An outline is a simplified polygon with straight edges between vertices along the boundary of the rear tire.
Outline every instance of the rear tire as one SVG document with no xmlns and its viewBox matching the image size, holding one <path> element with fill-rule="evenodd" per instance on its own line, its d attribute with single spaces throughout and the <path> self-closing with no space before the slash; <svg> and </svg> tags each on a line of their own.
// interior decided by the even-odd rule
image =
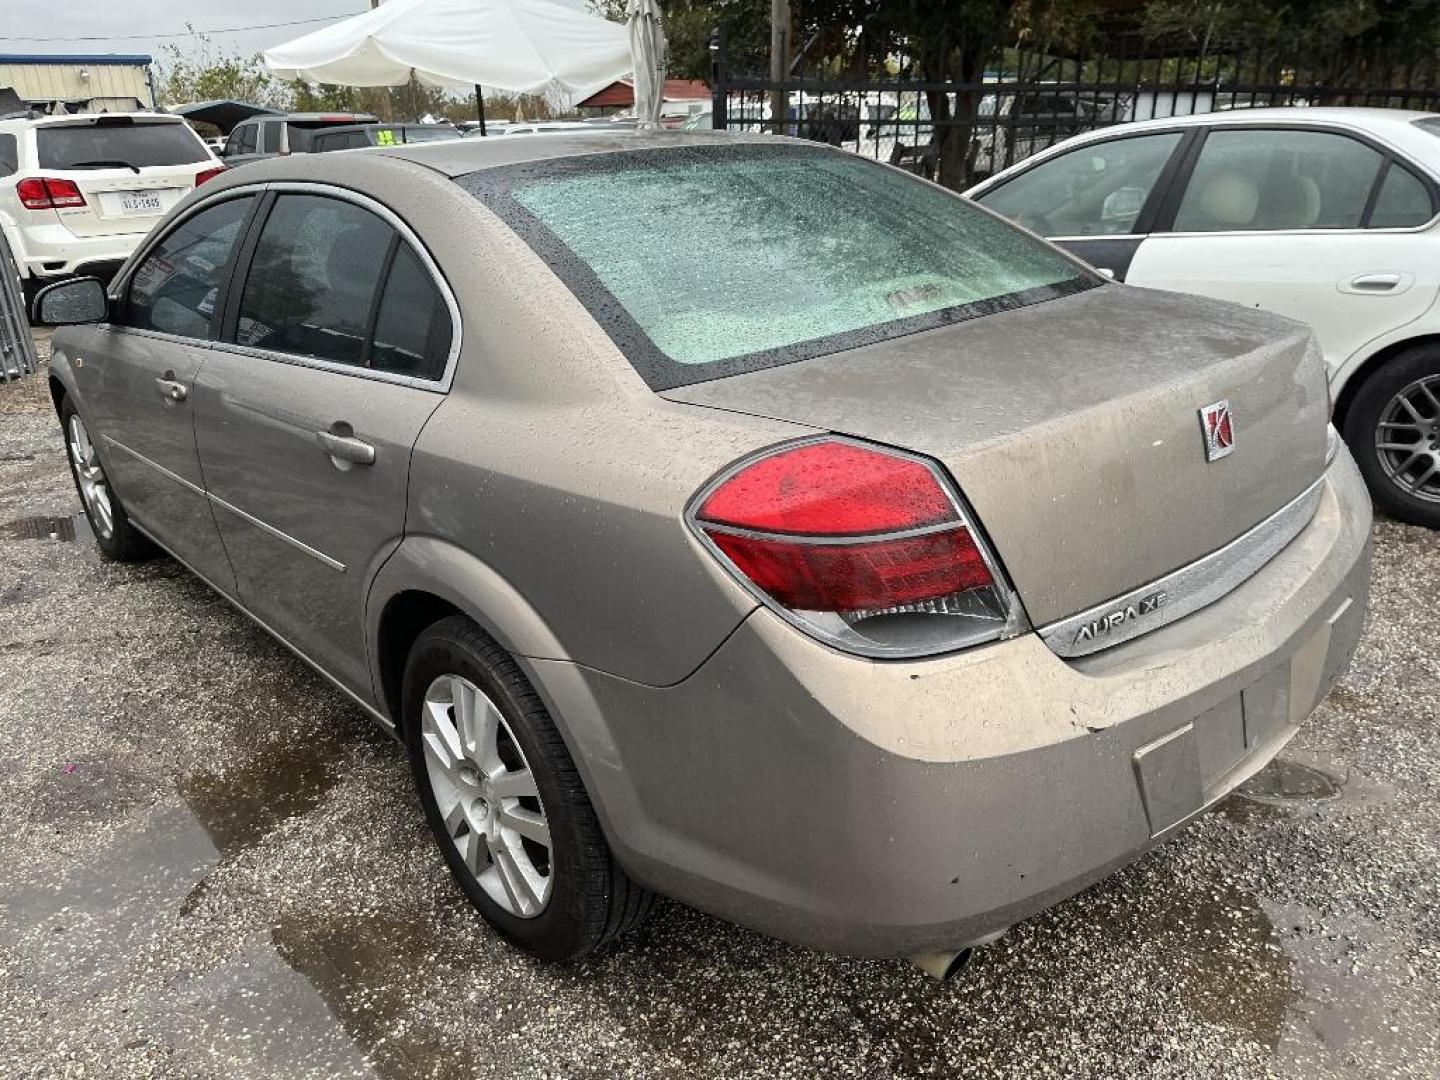
<svg viewBox="0 0 1440 1080">
<path fill-rule="evenodd" d="M 59 413 L 66 445 L 66 455 L 75 486 L 100 551 L 107 558 L 121 562 L 141 561 L 157 555 L 157 549 L 130 521 L 104 470 L 85 422 L 67 394 L 61 401 Z"/>
<path fill-rule="evenodd" d="M 1440 345 L 1419 345 L 1396 355 L 1379 366 L 1359 387 L 1345 417 L 1344 436 L 1378 506 L 1393 517 L 1412 524 L 1440 529 Z"/>
<path fill-rule="evenodd" d="M 518 947 L 542 960 L 563 961 L 586 955 L 643 922 L 653 904 L 653 894 L 630 881 L 609 850 L 579 773 L 550 715 L 511 657 L 470 620 L 458 615 L 433 624 L 414 643 L 406 665 L 402 694 L 404 733 L 416 786 L 432 833 L 456 882 L 487 922 Z M 545 823 L 548 847 L 531 838 L 543 835 L 538 823 Z M 524 836 L 508 828 L 508 821 L 523 822 Z"/>
</svg>

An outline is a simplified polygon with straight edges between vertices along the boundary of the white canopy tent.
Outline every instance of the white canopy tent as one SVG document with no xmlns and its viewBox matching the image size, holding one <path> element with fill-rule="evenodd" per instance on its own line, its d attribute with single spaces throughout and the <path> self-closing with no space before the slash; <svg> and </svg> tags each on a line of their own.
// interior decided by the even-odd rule
<svg viewBox="0 0 1440 1080">
<path fill-rule="evenodd" d="M 280 78 L 352 86 L 391 86 L 407 84 L 412 74 L 422 83 L 439 87 L 476 90 L 483 125 L 483 86 L 508 92 L 542 95 L 559 104 L 582 99 L 640 66 L 632 56 L 633 29 L 553 0 L 388 0 L 376 8 L 267 50 L 263 55 L 266 65 Z"/>
</svg>

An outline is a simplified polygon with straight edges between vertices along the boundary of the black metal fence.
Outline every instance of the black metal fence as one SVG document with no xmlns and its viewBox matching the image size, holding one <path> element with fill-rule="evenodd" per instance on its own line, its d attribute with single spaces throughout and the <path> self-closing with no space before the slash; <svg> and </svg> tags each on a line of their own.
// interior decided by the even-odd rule
<svg viewBox="0 0 1440 1080">
<path fill-rule="evenodd" d="M 1218 51 L 1163 45 L 1133 37 L 1113 37 L 1105 52 L 1056 54 L 1043 47 L 998 49 L 981 78 L 965 81 L 910 78 L 902 61 L 895 74 L 880 78 L 817 77 L 798 67 L 782 80 L 733 71 L 719 34 L 712 43 L 712 118 L 715 128 L 776 132 L 822 141 L 933 176 L 939 160 L 939 146 L 947 130 L 963 141 L 963 177 L 943 176 L 944 182 L 960 188 L 1076 134 L 1131 121 L 1253 107 L 1344 105 L 1440 111 L 1435 55 L 1405 59 L 1394 54 L 1329 56 L 1321 60 L 1296 56 L 1294 46 Z M 784 94 L 784 109 L 776 112 L 777 94 Z"/>
</svg>

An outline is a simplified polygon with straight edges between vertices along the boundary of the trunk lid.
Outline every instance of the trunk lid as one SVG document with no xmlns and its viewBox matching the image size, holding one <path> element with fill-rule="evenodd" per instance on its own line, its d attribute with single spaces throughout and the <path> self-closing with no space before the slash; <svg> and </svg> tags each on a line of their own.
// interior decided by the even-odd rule
<svg viewBox="0 0 1440 1080">
<path fill-rule="evenodd" d="M 795 422 L 927 454 L 944 464 L 977 514 L 1036 626 L 1077 613 L 1165 575 L 1225 545 L 1301 494 L 1324 470 L 1329 399 L 1323 363 L 1306 327 L 1279 317 L 1211 300 L 1115 285 L 837 354 L 666 391 L 666 399 Z M 1222 400 L 1229 400 L 1235 441 L 1230 455 L 1208 462 L 1200 410 Z"/>
<path fill-rule="evenodd" d="M 128 169 L 47 170 L 45 176 L 73 180 L 85 197 L 86 206 L 57 209 L 59 219 L 75 237 L 93 237 L 129 233 L 146 233 L 194 187 L 195 174 L 202 166 L 188 166 L 182 169 L 173 166 L 142 169 L 139 175 Z"/>
</svg>

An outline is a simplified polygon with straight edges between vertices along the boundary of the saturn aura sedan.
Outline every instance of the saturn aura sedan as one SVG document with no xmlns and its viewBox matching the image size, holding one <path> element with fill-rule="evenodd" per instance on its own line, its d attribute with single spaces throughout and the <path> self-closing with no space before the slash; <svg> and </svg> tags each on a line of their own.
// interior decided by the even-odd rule
<svg viewBox="0 0 1440 1080">
<path fill-rule="evenodd" d="M 93 279 L 53 286 L 38 299 L 44 319 L 60 323 L 49 377 L 80 495 L 104 554 L 125 561 L 162 547 L 324 674 L 407 746 L 424 813 L 458 885 L 497 931 L 542 958 L 575 958 L 639 922 L 657 892 L 785 939 L 843 953 L 918 957 L 941 974 L 968 948 L 1106 875 L 1178 830 L 1264 765 L 1295 732 L 1350 659 L 1367 605 L 1369 501 L 1353 461 L 1329 427 L 1324 362 L 1307 329 L 1271 313 L 1114 283 L 994 214 L 924 181 L 828 147 L 770 137 L 675 133 L 463 141 L 271 160 L 223 175 L 177 207 L 104 291 Z"/>
<path fill-rule="evenodd" d="M 979 184 L 967 194 L 1131 284 L 1197 293 L 1285 314 L 1311 325 L 1328 366 L 1336 420 L 1379 506 L 1404 521 L 1440 528 L 1440 125 L 1440 114 L 1357 108 L 1280 108 L 1231 111 L 1151 120 L 1076 136 Z"/>
</svg>

